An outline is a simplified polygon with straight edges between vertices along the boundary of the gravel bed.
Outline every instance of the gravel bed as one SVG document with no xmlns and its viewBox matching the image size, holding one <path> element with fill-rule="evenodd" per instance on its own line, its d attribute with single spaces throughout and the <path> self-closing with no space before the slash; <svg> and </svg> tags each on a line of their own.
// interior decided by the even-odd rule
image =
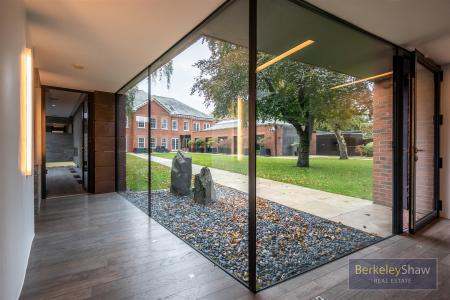
<svg viewBox="0 0 450 300">
<path fill-rule="evenodd" d="M 263 288 L 336 259 L 381 240 L 381 238 L 356 229 L 263 199 L 257 198 L 257 288 Z M 228 187 L 216 184 L 216 188 L 218 199 L 215 203 L 205 206 L 193 202 L 190 196 L 174 196 L 166 190 L 152 191 L 152 217 L 175 234 L 208 257 L 230 273 L 244 282 L 248 281 L 248 264 L 247 213 L 248 205 L 247 194 Z M 132 203 L 147 214 L 147 192 L 124 192 L 123 195 Z"/>
</svg>

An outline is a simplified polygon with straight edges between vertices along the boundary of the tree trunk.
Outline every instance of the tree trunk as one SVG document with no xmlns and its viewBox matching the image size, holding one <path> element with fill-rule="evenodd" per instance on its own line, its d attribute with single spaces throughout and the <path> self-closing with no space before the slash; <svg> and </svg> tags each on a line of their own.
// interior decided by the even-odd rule
<svg viewBox="0 0 450 300">
<path fill-rule="evenodd" d="M 335 135 L 338 143 L 339 148 L 340 158 L 342 160 L 348 159 L 348 152 L 346 143 L 341 131 L 339 129 L 335 129 L 334 132 Z"/>
<path fill-rule="evenodd" d="M 298 158 L 297 163 L 297 167 L 305 167 L 305 168 L 309 167 L 309 156 L 310 138 L 308 132 L 305 130 L 301 130 L 299 131 L 298 132 L 299 137 Z"/>
</svg>

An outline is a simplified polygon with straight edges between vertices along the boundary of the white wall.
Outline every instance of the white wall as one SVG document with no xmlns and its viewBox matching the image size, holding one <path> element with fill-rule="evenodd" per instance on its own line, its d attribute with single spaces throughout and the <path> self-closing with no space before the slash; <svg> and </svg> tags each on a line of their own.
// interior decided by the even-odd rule
<svg viewBox="0 0 450 300">
<path fill-rule="evenodd" d="M 441 112 L 444 116 L 444 120 L 440 135 L 441 139 L 441 157 L 443 157 L 443 167 L 440 174 L 440 196 L 443 201 L 443 211 L 441 212 L 441 216 L 448 219 L 450 218 L 450 135 L 449 137 L 450 131 L 450 65 L 448 65 L 443 67 L 444 73 L 444 79 L 441 85 Z"/>
<path fill-rule="evenodd" d="M 4 300 L 17 299 L 22 287 L 34 232 L 33 199 L 33 177 L 23 177 L 19 169 L 19 108 L 20 86 L 20 54 L 26 44 L 25 25 L 25 13 L 22 0 L 0 0 L 0 7 L 0 299 Z"/>
</svg>

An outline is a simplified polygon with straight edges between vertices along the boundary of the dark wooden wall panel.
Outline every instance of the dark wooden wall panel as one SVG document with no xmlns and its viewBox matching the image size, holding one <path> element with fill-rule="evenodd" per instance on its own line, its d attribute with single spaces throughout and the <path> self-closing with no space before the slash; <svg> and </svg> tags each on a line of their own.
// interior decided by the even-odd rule
<svg viewBox="0 0 450 300">
<path fill-rule="evenodd" d="M 115 94 L 111 93 L 95 91 L 93 99 L 94 101 L 94 137 L 95 184 L 95 193 L 106 193 L 115 191 Z"/>
</svg>

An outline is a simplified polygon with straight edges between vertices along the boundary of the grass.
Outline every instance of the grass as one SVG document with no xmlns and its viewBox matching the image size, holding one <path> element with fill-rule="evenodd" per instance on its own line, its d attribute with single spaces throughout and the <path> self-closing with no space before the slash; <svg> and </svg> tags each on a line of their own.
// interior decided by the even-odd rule
<svg viewBox="0 0 450 300">
<path fill-rule="evenodd" d="M 148 167 L 147 160 L 142 158 L 137 157 L 130 154 L 127 154 L 126 162 L 127 186 L 129 190 L 134 191 L 148 191 Z M 157 163 L 151 162 L 152 174 L 152 179 L 151 181 L 152 189 L 164 189 L 169 188 L 170 184 L 170 168 L 164 166 Z"/>
<path fill-rule="evenodd" d="M 70 161 L 66 162 L 47 162 L 46 165 L 47 168 L 56 167 L 75 167 L 76 165 L 73 161 Z"/>
<path fill-rule="evenodd" d="M 371 200 L 372 198 L 372 160 L 368 159 L 360 159 L 340 160 L 334 157 L 312 157 L 310 161 L 310 168 L 300 168 L 296 167 L 296 160 L 292 159 L 265 157 L 257 157 L 257 177 L 269 179 L 277 181 L 348 196 Z M 188 153 L 192 158 L 193 164 L 197 164 L 247 175 L 248 161 L 246 156 L 240 162 L 236 155 Z M 172 153 L 153 153 L 154 156 L 171 159 L 176 154 Z"/>
</svg>

